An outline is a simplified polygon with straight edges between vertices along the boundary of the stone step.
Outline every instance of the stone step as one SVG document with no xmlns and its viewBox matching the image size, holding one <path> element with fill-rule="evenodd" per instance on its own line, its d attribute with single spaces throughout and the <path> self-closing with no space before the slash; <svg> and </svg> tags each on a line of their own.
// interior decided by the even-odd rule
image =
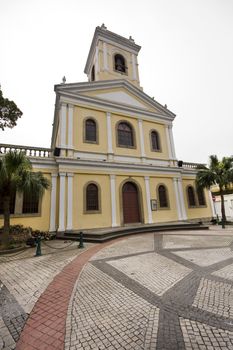
<svg viewBox="0 0 233 350">
<path fill-rule="evenodd" d="M 209 230 L 209 226 L 197 223 L 182 223 L 180 224 L 165 224 L 157 225 L 159 224 L 153 225 L 142 225 L 127 227 L 111 228 L 103 230 L 95 230 L 83 231 L 83 238 L 84 242 L 102 243 L 119 237 L 135 234 L 139 234 L 153 232 L 175 231 L 188 230 Z M 75 240 L 79 240 L 80 235 L 80 231 L 71 231 L 58 234 L 57 238 L 64 239 Z"/>
</svg>

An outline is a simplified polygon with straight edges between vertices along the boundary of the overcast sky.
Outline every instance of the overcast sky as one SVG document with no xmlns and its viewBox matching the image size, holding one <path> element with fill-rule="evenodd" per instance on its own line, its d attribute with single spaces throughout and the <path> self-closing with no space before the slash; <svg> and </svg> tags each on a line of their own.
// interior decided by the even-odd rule
<svg viewBox="0 0 233 350">
<path fill-rule="evenodd" d="M 16 128 L 0 131 L 0 143 L 8 143 L 50 147 L 55 97 L 53 85 L 61 82 L 65 74 L 68 83 L 87 81 L 86 76 L 83 72 L 95 27 L 104 23 L 109 30 L 126 37 L 132 36 L 137 44 L 142 46 L 138 59 L 141 85 L 146 93 L 162 104 L 166 104 L 177 116 L 174 121 L 174 135 L 177 157 L 185 161 L 196 162 L 207 162 L 209 154 L 216 154 L 220 157 L 233 155 L 233 0 L 84 0 L 0 0 L 0 81 L 4 97 L 13 100 L 24 113 Z"/>
</svg>

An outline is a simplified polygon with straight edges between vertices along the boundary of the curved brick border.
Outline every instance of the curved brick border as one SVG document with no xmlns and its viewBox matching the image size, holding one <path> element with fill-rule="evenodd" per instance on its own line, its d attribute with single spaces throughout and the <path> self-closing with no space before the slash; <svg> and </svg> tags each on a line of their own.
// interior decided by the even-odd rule
<svg viewBox="0 0 233 350">
<path fill-rule="evenodd" d="M 74 286 L 84 266 L 92 256 L 105 247 L 125 238 L 124 236 L 115 240 L 96 246 L 90 248 L 82 253 L 66 266 L 63 269 L 53 280 L 49 285 L 45 291 L 40 297 L 34 307 L 26 323 L 16 346 L 16 350 L 60 350 L 64 349 L 64 344 L 66 328 L 66 323 L 67 311 Z"/>
</svg>

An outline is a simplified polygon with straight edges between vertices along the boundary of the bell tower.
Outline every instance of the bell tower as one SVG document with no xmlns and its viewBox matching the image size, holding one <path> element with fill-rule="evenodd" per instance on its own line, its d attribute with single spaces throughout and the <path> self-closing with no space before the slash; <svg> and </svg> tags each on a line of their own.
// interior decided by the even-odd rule
<svg viewBox="0 0 233 350">
<path fill-rule="evenodd" d="M 141 47 L 135 43 L 130 35 L 129 39 L 123 37 L 108 30 L 103 23 L 102 26 L 96 28 L 90 49 L 87 60 L 84 72 L 87 74 L 89 81 L 113 80 L 118 79 L 124 79 L 141 89 L 140 84 L 138 68 L 137 57 Z"/>
</svg>

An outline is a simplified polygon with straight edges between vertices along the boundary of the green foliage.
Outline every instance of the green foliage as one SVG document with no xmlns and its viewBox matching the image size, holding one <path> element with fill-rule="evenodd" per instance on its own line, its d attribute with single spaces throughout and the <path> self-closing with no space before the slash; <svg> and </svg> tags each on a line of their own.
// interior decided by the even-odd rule
<svg viewBox="0 0 233 350">
<path fill-rule="evenodd" d="M 29 159 L 26 156 L 24 152 L 12 151 L 8 151 L 0 160 L 0 194 L 2 197 L 9 196 L 13 190 L 23 191 L 28 192 L 32 192 L 41 195 L 43 194 L 44 190 L 49 188 L 49 181 L 45 178 L 41 172 L 32 172 L 32 166 Z"/>
<path fill-rule="evenodd" d="M 12 128 L 17 125 L 16 124 L 18 119 L 21 118 L 22 114 L 23 114 L 21 111 L 14 102 L 9 100 L 6 98 L 4 98 L 2 92 L 0 88 L 0 129 L 4 130 L 6 127 L 11 128 Z"/>
<path fill-rule="evenodd" d="M 209 167 L 203 166 L 199 166 L 198 169 L 199 170 L 196 177 L 196 183 L 198 188 L 209 188 L 214 185 L 218 185 L 220 189 L 220 191 L 222 190 L 226 190 L 230 185 L 233 181 L 233 158 L 231 157 L 223 157 L 222 161 L 218 160 L 218 159 L 216 155 L 211 155 L 210 158 Z"/>
<path fill-rule="evenodd" d="M 214 185 L 218 185 L 219 189 L 219 193 L 221 197 L 221 203 L 222 223 L 222 227 L 225 228 L 226 219 L 224 201 L 224 193 L 230 186 L 233 182 L 233 157 L 225 157 L 220 161 L 216 155 L 211 155 L 210 158 L 209 167 L 203 166 L 198 166 L 198 172 L 196 178 L 196 182 L 197 188 L 203 189 L 204 188 L 209 188 Z"/>
<path fill-rule="evenodd" d="M 12 151 L 8 151 L 0 160 L 0 197 L 2 198 L 3 204 L 4 225 L 2 237 L 2 243 L 3 247 L 8 248 L 10 241 L 10 197 L 14 190 L 15 191 L 33 193 L 41 196 L 44 192 L 44 190 L 48 189 L 50 184 L 48 180 L 43 175 L 41 172 L 32 172 L 32 166 L 29 159 L 26 156 L 24 152 Z"/>
</svg>

